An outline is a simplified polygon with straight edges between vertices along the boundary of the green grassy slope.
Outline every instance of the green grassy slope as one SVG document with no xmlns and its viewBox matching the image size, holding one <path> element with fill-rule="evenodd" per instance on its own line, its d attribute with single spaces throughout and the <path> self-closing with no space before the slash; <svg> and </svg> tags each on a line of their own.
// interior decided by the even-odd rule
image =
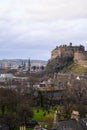
<svg viewBox="0 0 87 130">
<path fill-rule="evenodd" d="M 78 74 L 84 73 L 87 73 L 87 67 L 84 67 L 78 64 L 74 63 L 71 64 L 62 70 L 62 72 L 67 73 L 71 73 L 69 72 L 73 73 Z"/>
</svg>

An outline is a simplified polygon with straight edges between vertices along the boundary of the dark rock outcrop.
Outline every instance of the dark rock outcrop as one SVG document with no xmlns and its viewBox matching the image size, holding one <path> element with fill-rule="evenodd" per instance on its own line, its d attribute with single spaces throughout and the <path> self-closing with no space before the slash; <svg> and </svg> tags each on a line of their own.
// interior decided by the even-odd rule
<svg viewBox="0 0 87 130">
<path fill-rule="evenodd" d="M 56 57 L 55 59 L 49 60 L 46 68 L 46 72 L 48 73 L 52 73 L 59 72 L 68 65 L 73 62 L 73 56 L 64 56 L 60 57 Z"/>
</svg>

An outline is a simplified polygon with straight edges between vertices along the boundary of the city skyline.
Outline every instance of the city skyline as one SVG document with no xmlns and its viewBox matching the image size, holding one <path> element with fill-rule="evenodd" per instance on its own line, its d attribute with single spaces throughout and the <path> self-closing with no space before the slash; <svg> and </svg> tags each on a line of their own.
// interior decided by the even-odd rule
<svg viewBox="0 0 87 130">
<path fill-rule="evenodd" d="M 71 42 L 75 45 L 81 45 L 85 46 L 86 51 L 87 49 L 87 1 L 85 0 L 70 0 L 72 1 L 66 0 L 16 0 L 4 0 L 2 1 L 0 0 L 0 59 L 29 59 L 27 58 L 34 59 L 47 60 L 49 59 L 51 55 L 51 51 L 57 46 L 65 44 L 67 45 Z"/>
</svg>

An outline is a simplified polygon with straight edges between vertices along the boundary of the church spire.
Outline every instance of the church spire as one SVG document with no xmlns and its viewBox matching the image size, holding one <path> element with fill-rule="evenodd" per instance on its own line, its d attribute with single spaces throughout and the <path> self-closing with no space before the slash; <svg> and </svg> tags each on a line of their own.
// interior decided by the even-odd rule
<svg viewBox="0 0 87 130">
<path fill-rule="evenodd" d="M 29 57 L 28 62 L 28 72 L 30 73 L 31 64 L 30 59 Z"/>
</svg>

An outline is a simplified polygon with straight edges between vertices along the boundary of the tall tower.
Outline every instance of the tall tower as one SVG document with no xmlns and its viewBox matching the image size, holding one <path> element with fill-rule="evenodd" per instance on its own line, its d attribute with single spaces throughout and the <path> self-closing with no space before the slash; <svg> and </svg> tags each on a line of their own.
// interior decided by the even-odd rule
<svg viewBox="0 0 87 130">
<path fill-rule="evenodd" d="M 30 73 L 31 66 L 30 57 L 28 60 L 28 73 Z"/>
</svg>

